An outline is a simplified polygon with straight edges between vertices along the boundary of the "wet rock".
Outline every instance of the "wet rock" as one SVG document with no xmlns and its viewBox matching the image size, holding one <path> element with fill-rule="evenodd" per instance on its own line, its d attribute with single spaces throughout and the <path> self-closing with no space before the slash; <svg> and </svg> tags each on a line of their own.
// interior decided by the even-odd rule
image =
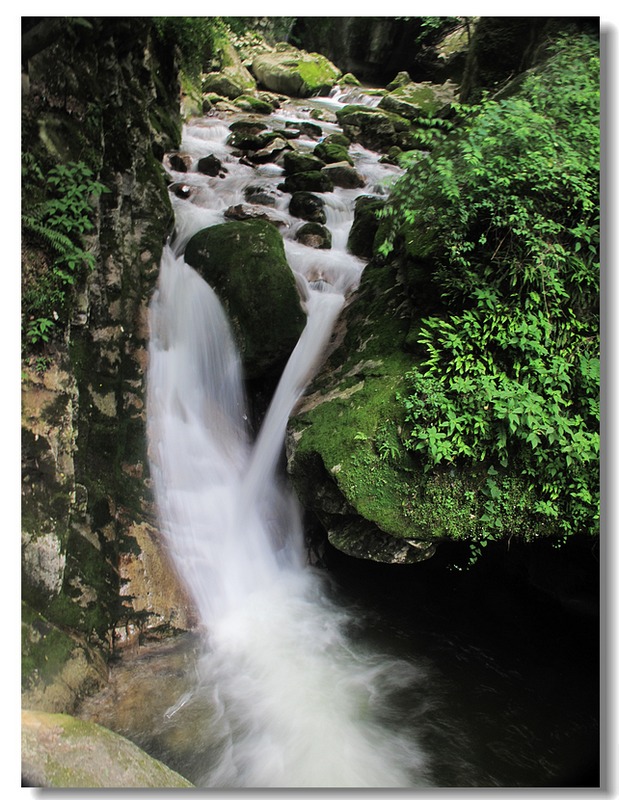
<svg viewBox="0 0 619 800">
<path fill-rule="evenodd" d="M 294 151 L 289 151 L 284 154 L 283 164 L 285 170 L 288 175 L 305 172 L 318 171 L 322 169 L 325 165 L 324 161 L 312 154 L 305 153 Z"/>
<path fill-rule="evenodd" d="M 179 183 L 174 183 L 169 186 L 169 191 L 178 197 L 182 199 L 186 199 L 190 197 L 194 191 L 193 187 L 187 184 Z"/>
<path fill-rule="evenodd" d="M 268 129 L 267 124 L 260 120 L 252 119 L 242 119 L 233 121 L 229 126 L 230 130 L 235 133 L 239 133 L 252 134 L 256 135 Z"/>
<path fill-rule="evenodd" d="M 300 130 L 301 134 L 309 137 L 313 139 L 321 139 L 323 132 L 322 127 L 318 124 L 307 121 L 302 121 L 300 122 L 297 121 L 293 122 L 287 122 L 285 126 Z"/>
<path fill-rule="evenodd" d="M 295 239 L 306 246 L 321 249 L 330 249 L 332 245 L 332 237 L 330 231 L 325 226 L 315 222 L 309 222 L 301 226 L 295 235 Z"/>
<path fill-rule="evenodd" d="M 326 223 L 326 214 L 324 208 L 324 202 L 322 198 L 310 192 L 304 191 L 295 191 L 291 197 L 288 210 L 291 215 L 295 217 L 322 224 Z"/>
<path fill-rule="evenodd" d="M 329 142 L 325 141 L 316 145 L 313 152 L 316 157 L 320 159 L 326 164 L 335 163 L 344 161 L 349 163 L 352 167 L 354 161 L 349 154 L 346 146 L 332 140 Z"/>
<path fill-rule="evenodd" d="M 319 171 L 300 172 L 292 175 L 288 175 L 282 185 L 283 191 L 293 193 L 300 191 L 311 192 L 329 192 L 333 191 L 333 181 L 325 171 Z"/>
<path fill-rule="evenodd" d="M 239 204 L 227 208 L 223 215 L 227 219 L 240 221 L 254 219 L 260 219 L 268 221 L 278 227 L 285 227 L 288 223 L 285 218 L 274 211 L 258 205 L 250 204 Z"/>
<path fill-rule="evenodd" d="M 245 111 L 267 115 L 271 114 L 273 112 L 274 108 L 272 104 L 255 96 L 244 94 L 235 99 L 234 104 Z"/>
<path fill-rule="evenodd" d="M 250 203 L 272 207 L 275 207 L 281 195 L 281 193 L 270 187 L 257 185 L 259 186 L 248 186 L 245 190 L 244 195 L 246 200 Z"/>
<path fill-rule="evenodd" d="M 365 181 L 361 175 L 347 162 L 337 162 L 339 163 L 328 164 L 323 168 L 322 173 L 328 176 L 334 186 L 338 186 L 342 188 L 349 189 L 361 188 L 365 185 Z"/>
<path fill-rule="evenodd" d="M 172 153 L 166 158 L 171 169 L 178 172 L 188 172 L 191 166 L 191 158 L 188 154 L 176 153 Z"/>
<path fill-rule="evenodd" d="M 285 138 L 277 137 L 264 147 L 248 155 L 249 160 L 255 164 L 262 164 L 274 161 L 283 151 L 290 149 L 291 146 Z"/>
<path fill-rule="evenodd" d="M 207 156 L 200 158 L 196 168 L 199 173 L 209 176 L 216 176 L 222 171 L 222 163 L 219 158 L 211 154 Z"/>
<path fill-rule="evenodd" d="M 282 237 L 273 224 L 262 219 L 234 221 L 210 227 L 196 234 L 188 243 L 185 254 L 186 261 L 202 275 L 218 294 L 230 318 L 247 376 L 251 378 L 275 374 L 280 370 L 292 351 L 305 324 L 305 316 L 301 308 L 293 274 L 287 263 Z"/>
<path fill-rule="evenodd" d="M 370 149 L 380 152 L 385 152 L 394 145 L 399 146 L 403 149 L 409 149 L 409 137 L 412 127 L 410 120 L 382 109 L 358 105 L 348 105 L 337 111 L 336 115 L 345 135 L 353 141 L 357 142 Z"/>
<path fill-rule="evenodd" d="M 354 218 L 347 242 L 347 250 L 358 257 L 369 259 L 374 255 L 374 240 L 380 223 L 379 212 L 385 206 L 385 201 L 374 196 L 362 195 L 356 199 Z"/>
</svg>

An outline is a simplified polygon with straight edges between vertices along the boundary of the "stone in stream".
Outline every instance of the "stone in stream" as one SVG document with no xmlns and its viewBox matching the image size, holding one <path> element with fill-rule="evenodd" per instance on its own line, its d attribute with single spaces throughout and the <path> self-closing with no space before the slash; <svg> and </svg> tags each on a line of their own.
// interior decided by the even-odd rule
<svg viewBox="0 0 619 800">
<path fill-rule="evenodd" d="M 300 191 L 315 192 L 329 192 L 333 191 L 333 181 L 324 170 L 301 172 L 286 176 L 284 183 L 279 186 L 283 191 L 292 193 Z"/>
<path fill-rule="evenodd" d="M 288 210 L 290 215 L 295 217 L 322 224 L 326 223 L 326 214 L 324 208 L 324 202 L 322 198 L 307 191 L 297 191 L 292 194 L 290 201 Z"/>
<path fill-rule="evenodd" d="M 205 175 L 214 177 L 220 174 L 222 170 L 222 163 L 219 158 L 212 154 L 201 158 L 200 157 L 196 168 L 198 172 Z"/>
<path fill-rule="evenodd" d="M 294 122 L 290 121 L 286 123 L 286 127 L 289 127 L 293 129 L 299 130 L 301 135 L 305 135 L 314 139 L 319 139 L 323 136 L 323 131 L 321 126 L 315 123 L 307 121 L 296 121 Z"/>
<path fill-rule="evenodd" d="M 276 206 L 278 200 L 281 195 L 277 190 L 266 186 L 252 185 L 245 188 L 244 195 L 246 200 L 250 203 L 272 207 Z"/>
<path fill-rule="evenodd" d="M 188 172 L 191 166 L 191 157 L 187 154 L 177 152 L 169 154 L 167 158 L 167 161 L 171 169 L 178 172 Z"/>
<path fill-rule="evenodd" d="M 242 221 L 252 219 L 263 219 L 273 224 L 277 227 L 285 227 L 289 224 L 286 219 L 279 215 L 275 211 L 267 209 L 266 207 L 249 203 L 241 203 L 227 208 L 223 214 L 226 219 Z"/>
<path fill-rule="evenodd" d="M 293 273 L 288 264 L 281 235 L 273 224 L 263 219 L 252 219 L 244 221 L 233 221 L 209 227 L 194 235 L 186 246 L 185 261 L 200 273 L 218 294 L 229 316 L 248 378 L 264 377 L 281 371 L 294 347 L 305 325 L 305 316 L 301 307 Z"/>
<path fill-rule="evenodd" d="M 255 164 L 261 164 L 273 161 L 284 151 L 292 147 L 286 139 L 279 137 L 276 138 L 263 148 L 248 155 L 248 159 Z"/>
<path fill-rule="evenodd" d="M 318 157 L 312 154 L 293 151 L 284 152 L 283 164 L 286 174 L 290 175 L 298 173 L 314 171 L 319 171 L 325 166 L 325 162 Z"/>
<path fill-rule="evenodd" d="M 330 142 L 324 141 L 316 145 L 313 152 L 316 157 L 322 160 L 325 164 L 341 162 L 343 161 L 348 162 L 352 167 L 353 159 L 349 154 L 346 146 L 336 142 Z"/>
<path fill-rule="evenodd" d="M 340 162 L 336 163 L 328 164 L 322 169 L 322 173 L 328 176 L 334 186 L 349 189 L 361 188 L 365 186 L 365 181 L 361 175 L 347 162 Z"/>
<path fill-rule="evenodd" d="M 323 225 L 313 222 L 308 222 L 300 227 L 295 236 L 297 241 L 306 246 L 318 249 L 331 249 L 332 245 L 332 237 L 330 231 Z"/>
</svg>

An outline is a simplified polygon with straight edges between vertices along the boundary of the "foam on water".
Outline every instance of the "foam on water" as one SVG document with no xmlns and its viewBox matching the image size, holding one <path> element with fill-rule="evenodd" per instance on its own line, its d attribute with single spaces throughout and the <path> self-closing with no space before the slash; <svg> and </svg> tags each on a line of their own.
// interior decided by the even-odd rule
<svg viewBox="0 0 619 800">
<path fill-rule="evenodd" d="M 364 263 L 346 252 L 343 233 L 331 251 L 316 251 L 287 238 L 285 244 L 288 261 L 296 277 L 308 323 L 291 356 L 255 442 L 250 440 L 240 361 L 227 318 L 215 293 L 183 259 L 183 247 L 196 230 L 222 220 L 222 211 L 256 176 L 228 159 L 225 179 L 189 174 L 187 183 L 198 190 L 186 200 L 174 200 L 177 221 L 174 247 L 165 247 L 157 292 L 152 300 L 148 404 L 149 457 L 162 530 L 172 559 L 194 603 L 206 637 L 194 693 L 207 695 L 217 712 L 203 721 L 215 746 L 198 781 L 200 786 L 229 788 L 306 787 L 406 787 L 424 785 L 425 757 L 410 728 L 394 726 L 389 716 L 393 694 L 417 680 L 418 671 L 410 664 L 367 651 L 350 637 L 351 615 L 330 600 L 321 576 L 306 565 L 300 516 L 296 500 L 277 472 L 288 418 L 323 357 L 337 317 L 360 278 Z M 194 159 L 223 150 L 227 129 L 216 121 L 186 129 L 185 142 Z M 327 203 L 328 217 L 345 231 L 351 223 L 355 193 L 340 193 Z M 170 717 L 192 700 L 185 694 L 167 713 Z M 270 178 L 269 170 L 262 169 L 261 180 Z"/>
</svg>

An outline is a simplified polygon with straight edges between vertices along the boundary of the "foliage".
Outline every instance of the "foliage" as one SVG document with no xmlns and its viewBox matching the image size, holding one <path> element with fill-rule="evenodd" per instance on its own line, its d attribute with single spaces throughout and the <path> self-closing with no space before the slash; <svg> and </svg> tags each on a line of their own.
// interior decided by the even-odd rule
<svg viewBox="0 0 619 800">
<path fill-rule="evenodd" d="M 185 73 L 188 78 L 195 80 L 207 66 L 216 53 L 221 42 L 227 38 L 227 25 L 221 17 L 153 17 L 156 32 L 163 42 L 174 45 L 178 48 L 180 69 Z"/>
<path fill-rule="evenodd" d="M 22 224 L 25 234 L 51 254 L 51 269 L 38 276 L 24 292 L 23 311 L 28 320 L 25 333 L 30 345 L 48 341 L 70 288 L 74 285 L 83 266 L 91 269 L 95 266 L 93 253 L 85 249 L 83 237 L 94 229 L 91 201 L 109 190 L 95 178 L 93 171 L 84 162 L 71 162 L 54 166 L 45 175 L 31 155 L 26 154 L 23 159 L 24 210 L 22 216 Z"/>
<path fill-rule="evenodd" d="M 557 42 L 546 64 L 524 80 L 520 94 L 497 101 L 487 98 L 477 107 L 456 107 L 459 123 L 452 134 L 437 142 L 431 156 L 412 162 L 394 189 L 384 215 L 389 234 L 380 249 L 385 256 L 401 241 L 411 261 L 424 264 L 440 298 L 441 311 L 422 320 L 418 342 L 422 361 L 408 373 L 408 391 L 400 396 L 407 413 L 406 447 L 423 455 L 428 471 L 441 464 L 487 463 L 485 537 L 493 538 L 495 514 L 507 474 L 526 478 L 531 489 L 530 509 L 566 534 L 594 530 L 598 516 L 599 388 L 599 58 L 597 41 L 584 35 Z"/>
<path fill-rule="evenodd" d="M 457 17 L 429 17 L 421 17 L 420 33 L 417 38 L 418 42 L 426 43 L 427 40 L 431 40 L 438 39 L 450 31 L 464 24 L 463 18 Z"/>
</svg>

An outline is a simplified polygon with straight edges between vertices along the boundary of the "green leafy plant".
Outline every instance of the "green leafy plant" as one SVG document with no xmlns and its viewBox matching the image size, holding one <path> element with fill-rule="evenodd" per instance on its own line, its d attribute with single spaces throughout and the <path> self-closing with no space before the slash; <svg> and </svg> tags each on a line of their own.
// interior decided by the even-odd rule
<svg viewBox="0 0 619 800">
<path fill-rule="evenodd" d="M 51 269 L 47 274 L 37 276 L 25 292 L 23 299 L 24 311 L 28 321 L 25 327 L 26 337 L 31 345 L 48 341 L 59 315 L 58 307 L 64 305 L 68 292 L 84 268 L 92 269 L 95 264 L 94 255 L 85 248 L 83 237 L 94 230 L 92 200 L 109 190 L 95 178 L 93 171 L 83 161 L 54 165 L 45 176 L 31 155 L 26 155 L 23 161 L 24 194 L 25 198 L 22 224 L 25 234 L 51 254 Z"/>
<path fill-rule="evenodd" d="M 559 41 L 545 66 L 526 78 L 518 95 L 498 101 L 487 98 L 477 107 L 457 107 L 458 126 L 434 148 L 432 155 L 413 162 L 395 187 L 384 215 L 389 233 L 380 247 L 384 256 L 399 246 L 411 262 L 423 264 L 436 290 L 437 311 L 421 321 L 417 344 L 420 360 L 407 375 L 408 388 L 399 396 L 407 412 L 404 446 L 422 456 L 427 472 L 447 465 L 486 464 L 487 468 L 481 521 L 485 530 L 474 543 L 475 555 L 502 523 L 500 505 L 508 488 L 507 477 L 516 475 L 530 487 L 521 509 L 561 534 L 596 530 L 599 511 L 599 57 L 597 41 L 583 35 Z"/>
</svg>

